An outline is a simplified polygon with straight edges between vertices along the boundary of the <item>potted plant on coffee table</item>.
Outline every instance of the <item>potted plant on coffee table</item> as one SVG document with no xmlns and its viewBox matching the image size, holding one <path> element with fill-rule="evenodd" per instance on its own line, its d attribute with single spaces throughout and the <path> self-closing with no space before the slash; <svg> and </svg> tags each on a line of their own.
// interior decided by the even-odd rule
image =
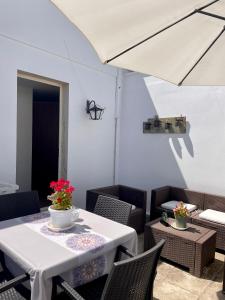
<svg viewBox="0 0 225 300">
<path fill-rule="evenodd" d="M 78 212 L 73 205 L 72 200 L 72 194 L 75 189 L 70 183 L 71 182 L 62 178 L 57 181 L 52 181 L 50 184 L 50 188 L 53 189 L 53 192 L 48 198 L 52 203 L 50 207 L 48 209 L 50 214 L 51 220 L 51 225 L 53 228 L 64 229 L 72 226 L 74 221 L 78 218 Z"/>
<path fill-rule="evenodd" d="M 186 229 L 187 227 L 187 218 L 189 214 L 189 212 L 185 206 L 183 202 L 180 202 L 173 210 L 175 218 L 175 223 L 177 228 L 180 229 Z"/>
</svg>

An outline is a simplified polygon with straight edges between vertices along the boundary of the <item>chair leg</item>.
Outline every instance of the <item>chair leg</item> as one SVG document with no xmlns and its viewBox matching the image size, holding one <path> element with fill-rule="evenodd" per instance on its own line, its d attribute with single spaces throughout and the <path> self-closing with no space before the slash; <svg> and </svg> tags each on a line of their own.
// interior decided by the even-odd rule
<svg viewBox="0 0 225 300">
<path fill-rule="evenodd" d="M 145 300 L 153 300 L 153 289 L 150 289 L 150 285 L 149 284 L 146 295 Z"/>
<path fill-rule="evenodd" d="M 56 280 L 52 279 L 52 300 L 54 300 L 56 298 L 57 294 L 57 284 Z"/>
</svg>

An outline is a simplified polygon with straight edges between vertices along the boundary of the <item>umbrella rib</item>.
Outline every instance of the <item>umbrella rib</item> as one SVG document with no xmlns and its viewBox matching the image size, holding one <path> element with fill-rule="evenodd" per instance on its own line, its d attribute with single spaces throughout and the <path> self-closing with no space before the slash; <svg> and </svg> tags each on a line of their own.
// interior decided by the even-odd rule
<svg viewBox="0 0 225 300">
<path fill-rule="evenodd" d="M 204 6 L 199 9 L 196 9 L 192 12 L 185 16 L 175 22 L 160 30 L 152 35 L 141 41 L 130 47 L 123 51 L 111 58 L 105 61 L 105 63 L 108 63 L 115 59 L 131 50 L 136 47 L 140 45 L 157 35 L 173 26 L 179 23 L 196 13 L 202 11 L 200 10 L 204 9 L 213 4 L 216 2 L 221 1 L 219 0 L 214 0 L 208 4 Z"/>
<path fill-rule="evenodd" d="M 225 26 L 223 26 L 223 28 L 216 38 L 213 41 L 209 46 L 204 52 L 201 56 L 189 71 L 178 85 L 180 86 L 188 76 L 198 64 L 207 53 L 220 37 L 224 32 L 225 30 Z"/>
</svg>

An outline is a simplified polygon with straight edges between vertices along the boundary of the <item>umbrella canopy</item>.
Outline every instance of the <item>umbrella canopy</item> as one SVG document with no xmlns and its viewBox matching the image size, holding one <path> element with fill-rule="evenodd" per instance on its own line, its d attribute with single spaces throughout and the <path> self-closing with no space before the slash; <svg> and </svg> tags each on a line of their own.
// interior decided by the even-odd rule
<svg viewBox="0 0 225 300">
<path fill-rule="evenodd" d="M 83 33 L 94 47 L 101 61 L 119 67 L 155 76 L 178 85 L 225 85 L 225 0 L 118 0 L 51 0 Z"/>
</svg>

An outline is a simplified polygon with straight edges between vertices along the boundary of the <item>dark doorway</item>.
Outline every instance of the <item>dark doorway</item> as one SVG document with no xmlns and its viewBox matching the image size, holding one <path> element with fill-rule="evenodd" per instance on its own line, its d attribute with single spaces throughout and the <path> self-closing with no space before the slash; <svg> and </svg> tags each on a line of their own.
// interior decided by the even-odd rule
<svg viewBox="0 0 225 300">
<path fill-rule="evenodd" d="M 58 176 L 59 145 L 59 107 L 60 89 L 55 86 L 52 90 L 40 89 L 33 89 L 33 117 L 32 140 L 32 190 L 38 190 L 42 208 L 43 206 L 49 205 L 49 201 L 47 200 L 47 196 L 51 191 L 49 188 L 50 181 L 57 180 Z"/>
</svg>

